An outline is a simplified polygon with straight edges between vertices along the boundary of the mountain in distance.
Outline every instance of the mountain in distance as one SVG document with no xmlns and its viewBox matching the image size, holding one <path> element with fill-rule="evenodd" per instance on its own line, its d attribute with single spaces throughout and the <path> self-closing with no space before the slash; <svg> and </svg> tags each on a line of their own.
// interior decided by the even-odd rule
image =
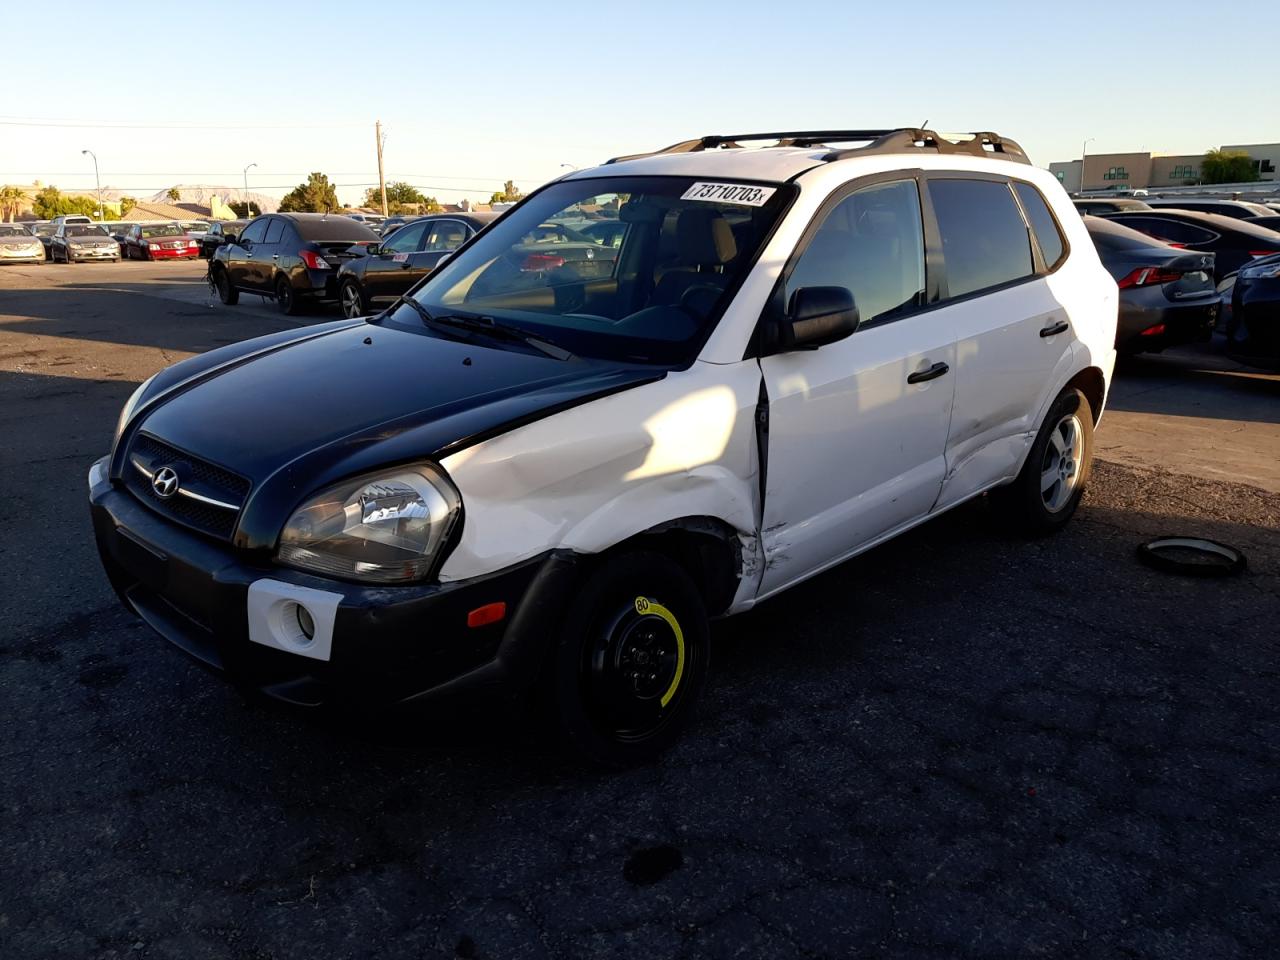
<svg viewBox="0 0 1280 960">
<path fill-rule="evenodd" d="M 215 195 L 219 197 L 223 203 L 242 202 L 244 195 L 242 188 L 217 185 L 195 184 L 181 184 L 157 192 L 149 197 L 145 198 L 144 202 L 169 203 L 169 189 L 175 189 L 180 193 L 179 203 L 194 203 L 207 206 L 209 198 Z M 250 190 L 248 195 L 250 200 L 256 204 L 263 213 L 275 212 L 280 204 L 278 199 Z"/>
</svg>

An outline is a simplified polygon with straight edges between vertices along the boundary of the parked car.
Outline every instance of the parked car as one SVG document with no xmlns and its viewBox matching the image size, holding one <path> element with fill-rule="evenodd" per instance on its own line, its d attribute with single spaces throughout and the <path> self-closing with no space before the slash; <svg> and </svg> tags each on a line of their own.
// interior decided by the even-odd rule
<svg viewBox="0 0 1280 960">
<path fill-rule="evenodd" d="M 345 215 L 368 226 L 376 232 L 379 226 L 384 220 L 383 216 L 361 213 L 349 213 Z"/>
<path fill-rule="evenodd" d="M 337 298 L 337 273 L 341 264 L 364 255 L 350 250 L 356 244 L 378 244 L 379 237 L 366 226 L 342 215 L 288 213 L 261 216 L 252 220 L 235 241 L 226 243 L 216 249 L 210 262 L 209 277 L 224 304 L 236 304 L 241 292 L 256 293 L 274 298 L 280 311 L 286 314 L 296 314 L 307 301 L 331 301 Z"/>
<path fill-rule="evenodd" d="M 1218 318 L 1221 300 L 1214 283 L 1214 254 L 1193 252 L 1172 246 L 1110 220 L 1086 215 L 1084 222 L 1104 266 L 1116 281 L 1120 292 L 1116 347 L 1122 353 L 1154 352 L 1185 343 L 1210 340 Z"/>
<path fill-rule="evenodd" d="M 491 213 L 429 215 L 405 225 L 385 241 L 369 247 L 365 256 L 347 260 L 338 271 L 339 297 L 344 317 L 361 317 L 405 293 L 430 272 L 445 258 L 481 230 L 498 215 Z"/>
<path fill-rule="evenodd" d="M 44 220 L 40 220 L 34 222 L 29 225 L 33 233 L 41 242 L 45 252 L 46 260 L 51 256 L 51 243 L 53 234 L 57 228 L 52 221 Z"/>
<path fill-rule="evenodd" d="M 382 220 L 373 228 L 383 238 L 389 237 L 393 232 L 406 223 L 419 218 L 415 215 L 393 215 Z"/>
<path fill-rule="evenodd" d="M 213 222 L 206 233 L 198 240 L 200 257 L 210 259 L 216 249 L 224 243 L 234 239 L 250 221 L 246 219 L 237 219 L 237 220 Z"/>
<path fill-rule="evenodd" d="M 1275 231 L 1280 232 L 1280 214 L 1246 218 L 1244 222 Z"/>
<path fill-rule="evenodd" d="M 611 248 L 615 248 L 620 246 L 625 235 L 628 225 L 617 220 L 605 220 L 587 224 L 581 227 L 579 232 L 592 241 Z"/>
<path fill-rule="evenodd" d="M 1271 211 L 1264 204 L 1243 201 L 1216 199 L 1167 198 L 1148 201 L 1149 206 L 1155 209 L 1172 208 L 1210 213 L 1237 219 L 1246 219 L 1252 217 L 1269 215 Z"/>
<path fill-rule="evenodd" d="M 200 254 L 197 241 L 188 236 L 179 224 L 173 222 L 133 223 L 126 235 L 122 252 L 125 259 L 159 260 L 164 259 L 194 259 Z"/>
<path fill-rule="evenodd" d="M 1227 330 L 1227 351 L 1234 358 L 1251 365 L 1280 370 L 1280 254 L 1256 260 L 1243 267 L 1236 276 L 1231 296 L 1232 308 Z"/>
<path fill-rule="evenodd" d="M 45 258 L 44 246 L 39 238 L 22 223 L 0 223 L 0 262 L 43 262 Z"/>
<path fill-rule="evenodd" d="M 91 224 L 94 222 L 90 217 L 83 215 L 60 215 L 53 218 L 50 222 L 56 227 L 65 223 L 84 224 Z"/>
<path fill-rule="evenodd" d="M 70 222 L 63 221 L 55 231 L 51 239 L 50 259 L 55 262 L 72 263 L 91 260 L 107 260 L 118 262 L 121 256 L 120 247 L 101 224 Z"/>
<path fill-rule="evenodd" d="M 621 764 L 646 759 L 672 742 L 689 719 L 708 674 L 709 618 L 738 613 L 987 490 L 996 507 L 1036 534 L 1059 530 L 1073 514 L 1089 477 L 1093 434 L 1113 367 L 1118 291 L 1055 177 L 1030 165 L 1018 145 L 989 133 L 959 144 L 924 130 L 879 131 L 866 147 L 839 150 L 822 144 L 869 134 L 763 134 L 788 146 L 717 150 L 718 137 L 569 174 L 521 200 L 382 316 L 289 329 L 189 358 L 143 383 L 123 408 L 109 455 L 91 465 L 89 491 L 100 556 L 124 603 L 176 646 L 250 690 L 296 704 L 412 707 L 498 696 L 537 697 L 565 740 L 593 758 Z M 584 207 L 617 203 L 629 228 L 609 275 L 583 278 L 571 264 L 483 279 L 541 228 Z M 297 230 L 299 244 L 320 216 L 288 215 L 253 222 Z"/>
<path fill-rule="evenodd" d="M 1244 221 L 1215 214 L 1166 208 L 1161 210 L 1123 212 L 1105 215 L 1109 219 L 1173 245 L 1196 251 L 1215 254 L 1215 281 L 1219 282 L 1253 259 L 1280 251 L 1280 233 L 1255 226 Z"/>
<path fill-rule="evenodd" d="M 123 246 L 123 240 L 131 225 L 131 222 L 117 221 L 111 222 L 104 222 L 100 224 L 110 236 Z"/>
<path fill-rule="evenodd" d="M 1101 199 L 1091 198 L 1089 199 L 1077 199 L 1073 201 L 1076 208 L 1082 215 L 1103 215 L 1114 212 L 1151 209 L 1150 205 L 1142 200 L 1126 198 L 1113 198 Z"/>
<path fill-rule="evenodd" d="M 197 239 L 208 231 L 210 227 L 210 221 L 202 220 L 181 220 L 177 221 L 187 234 Z"/>
</svg>

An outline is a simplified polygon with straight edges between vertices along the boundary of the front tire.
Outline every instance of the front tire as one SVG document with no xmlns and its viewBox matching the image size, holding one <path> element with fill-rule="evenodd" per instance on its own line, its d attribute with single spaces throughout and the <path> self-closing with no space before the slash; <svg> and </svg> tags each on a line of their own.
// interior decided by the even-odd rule
<svg viewBox="0 0 1280 960">
<path fill-rule="evenodd" d="M 369 310 L 359 283 L 353 279 L 347 278 L 341 285 L 339 296 L 343 316 L 349 319 L 356 319 L 367 315 Z"/>
<path fill-rule="evenodd" d="M 284 275 L 280 275 L 275 282 L 275 297 L 277 306 L 281 313 L 290 316 L 297 315 L 300 311 L 298 299 L 288 278 Z"/>
<path fill-rule="evenodd" d="M 214 271 L 214 284 L 221 302 L 225 305 L 237 305 L 239 297 L 239 292 L 231 283 L 228 271 L 224 268 Z"/>
<path fill-rule="evenodd" d="M 1012 484 L 993 491 L 992 500 L 1018 530 L 1032 536 L 1048 535 L 1060 529 L 1071 519 L 1083 495 L 1092 467 L 1093 413 L 1088 400 L 1080 390 L 1069 386 L 1061 392 L 1049 409 L 1020 473 Z"/>
<path fill-rule="evenodd" d="M 709 631 L 707 615 L 697 587 L 681 567 L 661 554 L 641 550 L 606 559 L 576 594 L 554 650 L 550 686 L 554 693 L 554 714 L 560 737 L 573 751 L 606 765 L 625 766 L 650 760 L 672 745 L 692 716 L 709 668 Z"/>
</svg>

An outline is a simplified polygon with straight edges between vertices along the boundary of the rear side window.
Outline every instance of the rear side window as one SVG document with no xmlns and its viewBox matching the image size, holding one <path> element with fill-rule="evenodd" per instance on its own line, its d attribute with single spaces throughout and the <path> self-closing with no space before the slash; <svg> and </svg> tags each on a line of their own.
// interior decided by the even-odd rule
<svg viewBox="0 0 1280 960">
<path fill-rule="evenodd" d="M 1125 225 L 1165 241 L 1184 244 L 1202 244 L 1212 241 L 1218 235 L 1206 229 L 1177 221 L 1154 216 L 1149 217 L 1127 217 L 1121 222 Z"/>
<path fill-rule="evenodd" d="M 877 184 L 860 189 L 841 200 L 828 214 L 795 265 L 785 284 L 786 302 L 789 306 L 794 293 L 804 286 L 841 286 L 850 290 L 864 322 L 890 318 L 924 304 L 925 288 L 923 241 L 918 188 L 914 179 Z"/>
<path fill-rule="evenodd" d="M 1040 248 L 1045 267 L 1051 271 L 1061 262 L 1065 249 L 1065 243 L 1057 223 L 1045 200 L 1038 190 L 1029 183 L 1015 182 L 1014 189 Z"/>
<path fill-rule="evenodd" d="M 264 242 L 268 244 L 280 243 L 284 229 L 283 220 L 275 219 L 270 222 L 266 233 Z"/>
<path fill-rule="evenodd" d="M 241 236 L 241 240 L 253 243 L 261 242 L 266 233 L 267 225 L 265 221 L 259 219 L 251 222 L 244 230 Z"/>
<path fill-rule="evenodd" d="M 1033 275 L 1033 265 L 1029 233 L 1008 184 L 997 181 L 952 179 L 929 179 L 928 186 L 942 240 L 948 295 L 954 298 Z"/>
</svg>

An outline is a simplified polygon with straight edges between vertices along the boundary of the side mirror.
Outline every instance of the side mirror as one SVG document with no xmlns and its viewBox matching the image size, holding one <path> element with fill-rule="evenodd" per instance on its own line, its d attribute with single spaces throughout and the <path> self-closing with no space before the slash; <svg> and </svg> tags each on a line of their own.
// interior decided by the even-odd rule
<svg viewBox="0 0 1280 960">
<path fill-rule="evenodd" d="M 781 324 L 779 344 L 783 350 L 814 348 L 841 340 L 854 333 L 860 323 L 860 316 L 851 291 L 845 287 L 829 286 L 802 287 L 793 294 L 788 312 Z"/>
<path fill-rule="evenodd" d="M 225 233 L 220 238 L 221 242 L 230 243 L 238 243 L 238 236 L 233 233 Z"/>
<path fill-rule="evenodd" d="M 368 256 L 376 256 L 382 253 L 382 247 L 380 243 L 370 243 L 372 244 L 362 245 L 362 248 Z"/>
</svg>

